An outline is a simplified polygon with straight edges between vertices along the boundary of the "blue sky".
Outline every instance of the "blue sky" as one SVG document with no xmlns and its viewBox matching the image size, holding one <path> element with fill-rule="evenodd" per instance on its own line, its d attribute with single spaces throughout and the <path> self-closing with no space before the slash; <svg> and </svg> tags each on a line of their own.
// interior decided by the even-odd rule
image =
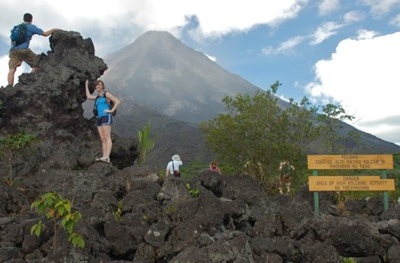
<svg viewBox="0 0 400 263">
<path fill-rule="evenodd" d="M 229 71 L 238 75 L 262 89 L 266 89 L 276 81 L 283 83 L 277 94 L 283 98 L 294 98 L 297 102 L 305 95 L 316 105 L 332 102 L 343 106 L 347 113 L 357 117 L 350 124 L 359 129 L 391 142 L 400 144 L 400 110 L 398 106 L 400 75 L 400 0 L 284 0 L 276 1 L 254 0 L 241 1 L 221 0 L 115 0 L 106 2 L 90 0 L 83 1 L 73 0 L 66 1 L 36 0 L 0 0 L 0 86 L 7 86 L 9 35 L 13 25 L 20 22 L 24 13 L 29 12 L 33 14 L 35 24 L 45 30 L 55 27 L 81 33 L 84 38 L 90 37 L 94 42 L 97 56 L 103 57 L 131 43 L 147 30 L 164 30 L 170 32 L 185 44 L 198 51 L 204 52 L 211 59 Z M 48 38 L 35 36 L 31 43 L 31 49 L 37 53 L 46 53 L 49 49 Z M 24 65 L 18 70 L 17 75 L 30 70 Z"/>
</svg>

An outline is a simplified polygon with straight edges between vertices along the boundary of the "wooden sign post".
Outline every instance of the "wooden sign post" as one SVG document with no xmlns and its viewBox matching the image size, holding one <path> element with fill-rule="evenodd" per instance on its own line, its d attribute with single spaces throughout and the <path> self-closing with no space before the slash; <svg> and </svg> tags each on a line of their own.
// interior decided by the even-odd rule
<svg viewBox="0 0 400 263">
<path fill-rule="evenodd" d="M 308 155 L 308 169 L 313 169 L 313 175 L 309 177 L 309 190 L 314 192 L 314 200 L 315 212 L 319 214 L 319 191 L 384 191 L 383 195 L 384 201 L 384 210 L 388 210 L 388 195 L 387 191 L 395 191 L 395 184 L 394 179 L 386 179 L 386 169 L 393 169 L 393 155 Z M 331 170 L 334 169 L 371 169 L 382 170 L 381 176 L 377 175 L 355 176 L 318 176 L 317 170 Z"/>
</svg>

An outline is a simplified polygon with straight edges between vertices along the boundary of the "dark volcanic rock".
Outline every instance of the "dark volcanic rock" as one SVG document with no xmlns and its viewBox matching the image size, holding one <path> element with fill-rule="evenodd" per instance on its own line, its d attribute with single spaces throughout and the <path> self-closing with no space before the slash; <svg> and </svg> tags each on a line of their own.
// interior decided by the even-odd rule
<svg viewBox="0 0 400 263">
<path fill-rule="evenodd" d="M 137 157 L 136 140 L 132 138 L 123 138 L 113 134 L 112 164 L 94 163 L 93 159 L 100 151 L 100 141 L 94 126 L 94 120 L 84 118 L 82 104 L 85 100 L 84 82 L 87 78 L 98 79 L 108 67 L 94 53 L 94 46 L 90 39 L 83 39 L 79 33 L 58 31 L 50 39 L 51 52 L 41 55 L 37 74 L 23 74 L 14 88 L 0 89 L 0 98 L 3 103 L 0 113 L 0 138 L 20 132 L 36 135 L 38 139 L 31 148 L 11 152 L 1 149 L 0 164 L 0 263 L 66 262 L 70 263 L 83 262 L 96 263 L 117 262 L 154 263 L 173 262 L 229 262 L 236 263 L 259 262 L 286 262 L 299 263 L 312 262 L 335 263 L 343 262 L 344 258 L 353 258 L 358 262 L 399 262 L 400 234 L 400 207 L 392 203 L 388 211 L 383 211 L 381 199 L 373 199 L 347 202 L 344 206 L 345 212 L 337 209 L 331 194 L 321 195 L 321 214 L 314 214 L 312 194 L 305 190 L 292 197 L 284 195 L 269 196 L 259 184 L 247 175 L 227 176 L 205 171 L 190 179 L 170 178 L 160 180 L 150 168 L 132 166 Z M 54 229 L 54 222 L 39 215 L 29 207 L 36 198 L 52 190 L 73 202 L 73 210 L 81 211 L 82 219 L 73 229 L 85 239 L 85 249 L 74 248 L 68 241 L 68 234 L 62 229 Z M 31 227 L 42 219 L 46 228 L 39 237 L 30 233 Z M 188 187 L 197 191 L 198 195 L 188 191 Z"/>
</svg>

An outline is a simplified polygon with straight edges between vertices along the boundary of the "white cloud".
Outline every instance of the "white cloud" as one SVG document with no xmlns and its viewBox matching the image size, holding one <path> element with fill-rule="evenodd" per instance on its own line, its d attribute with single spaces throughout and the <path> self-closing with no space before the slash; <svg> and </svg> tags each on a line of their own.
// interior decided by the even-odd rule
<svg viewBox="0 0 400 263">
<path fill-rule="evenodd" d="M 277 48 L 272 48 L 274 47 L 270 46 L 263 48 L 261 52 L 265 55 L 287 54 L 288 54 L 292 53 L 294 48 L 300 44 L 302 41 L 303 43 L 304 37 L 302 36 L 297 36 L 295 37 L 294 37 L 281 43 Z"/>
<path fill-rule="evenodd" d="M 337 30 L 344 26 L 335 22 L 326 22 L 316 29 L 316 30 L 313 35 L 313 38 L 311 42 L 312 45 L 316 45 L 321 43 L 333 35 L 337 34 Z"/>
<path fill-rule="evenodd" d="M 321 15 L 326 15 L 334 11 L 338 10 L 340 6 L 340 1 L 338 0 L 322 0 L 318 6 L 320 16 Z"/>
<path fill-rule="evenodd" d="M 390 20 L 389 24 L 397 27 L 400 28 L 400 14 L 397 15 Z"/>
<path fill-rule="evenodd" d="M 378 35 L 378 32 L 368 30 L 364 29 L 361 29 L 357 31 L 357 39 L 371 39 Z"/>
<path fill-rule="evenodd" d="M 96 30 L 96 34 L 104 34 L 113 35 L 121 27 L 128 25 L 142 32 L 136 32 L 135 36 L 149 30 L 164 30 L 173 31 L 183 27 L 188 22 L 187 17 L 196 16 L 199 22 L 196 32 L 203 37 L 214 37 L 238 31 L 246 31 L 260 24 L 272 24 L 278 21 L 295 17 L 308 0 L 283 0 L 276 2 L 254 0 L 238 1 L 222 0 L 218 1 L 210 0 L 195 1 L 183 0 L 148 0 L 144 1 L 138 0 L 125 0 L 103 1 L 87 0 L 83 1 L 77 0 L 62 1 L 42 0 L 34 0 L 27 2 L 23 0 L 2 0 L 2 10 L 7 16 L 0 16 L 0 29 L 2 33 L 13 24 L 20 21 L 25 10 L 30 10 L 34 17 L 34 23 L 44 26 L 54 27 L 81 32 L 85 31 Z M 121 43 L 125 45 L 129 43 Z"/>
<path fill-rule="evenodd" d="M 315 65 L 315 74 L 316 82 L 308 84 L 307 91 L 315 100 L 330 99 L 340 103 L 344 108 L 348 114 L 354 115 L 358 120 L 353 125 L 362 130 L 373 134 L 381 138 L 388 138 L 387 132 L 390 130 L 396 131 L 400 130 L 400 122 L 387 122 L 384 124 L 380 121 L 388 116 L 399 116 L 398 99 L 398 86 L 400 82 L 400 74 L 398 74 L 398 68 L 400 68 L 400 54 L 399 50 L 400 42 L 400 32 L 397 33 L 360 39 L 346 39 L 340 42 L 335 51 L 329 60 L 320 60 Z M 400 137 L 399 134 L 394 142 L 400 143 Z"/>
<path fill-rule="evenodd" d="M 283 42 L 277 47 L 269 46 L 265 47 L 261 50 L 262 54 L 269 56 L 271 55 L 284 54 L 291 54 L 294 52 L 294 48 L 300 44 L 306 39 L 310 39 L 310 45 L 316 45 L 320 44 L 332 36 L 338 34 L 338 30 L 344 27 L 353 22 L 357 22 L 365 18 L 362 12 L 353 11 L 345 14 L 343 18 L 344 23 L 339 23 L 331 21 L 323 23 L 322 25 L 317 28 L 313 34 L 306 36 L 296 36 L 289 39 Z M 361 38 L 363 33 L 365 38 L 366 37 L 372 34 L 373 31 L 359 30 L 359 35 Z"/>
<path fill-rule="evenodd" d="M 370 11 L 372 15 L 376 17 L 380 17 L 391 11 L 396 8 L 400 7 L 400 0 L 362 0 L 366 5 L 370 7 Z"/>
<path fill-rule="evenodd" d="M 350 11 L 345 14 L 343 18 L 344 22 L 344 23 L 349 24 L 355 22 L 359 22 L 366 18 L 364 17 L 366 16 L 364 12 L 358 11 Z"/>
</svg>

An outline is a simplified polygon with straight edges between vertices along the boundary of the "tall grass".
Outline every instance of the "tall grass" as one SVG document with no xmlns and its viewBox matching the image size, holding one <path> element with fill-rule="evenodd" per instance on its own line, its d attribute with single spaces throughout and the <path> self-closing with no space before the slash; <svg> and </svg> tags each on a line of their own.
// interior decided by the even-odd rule
<svg viewBox="0 0 400 263">
<path fill-rule="evenodd" d="M 148 123 L 138 131 L 137 136 L 138 140 L 139 156 L 138 161 L 139 165 L 144 163 L 146 160 L 148 155 L 155 145 L 155 139 L 150 137 L 150 133 L 151 129 L 150 123 Z"/>
</svg>

